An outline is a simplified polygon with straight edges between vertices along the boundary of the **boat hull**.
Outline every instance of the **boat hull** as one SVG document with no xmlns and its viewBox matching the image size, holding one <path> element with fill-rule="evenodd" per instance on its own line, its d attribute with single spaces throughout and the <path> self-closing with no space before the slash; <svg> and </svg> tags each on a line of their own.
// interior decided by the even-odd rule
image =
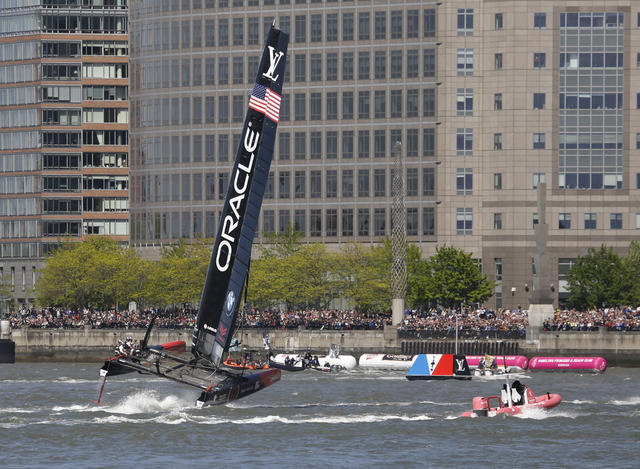
<svg viewBox="0 0 640 469">
<path fill-rule="evenodd" d="M 472 376 L 462 376 L 450 375 L 442 376 L 424 375 L 422 376 L 406 376 L 406 379 L 411 381 L 418 380 L 444 380 L 448 379 L 465 380 L 471 380 Z"/>
<path fill-rule="evenodd" d="M 508 415 L 516 415 L 534 409 L 552 409 L 561 403 L 562 399 L 559 394 L 547 393 L 539 396 L 536 396 L 534 402 L 528 402 L 527 404 L 501 407 L 492 407 L 464 412 L 461 416 L 466 417 L 484 416 L 491 417 L 503 414 Z"/>
<path fill-rule="evenodd" d="M 269 369 L 257 373 L 246 376 L 228 376 L 222 382 L 203 391 L 196 402 L 196 407 L 201 407 L 225 404 L 238 399 L 242 398 L 259 391 L 280 380 L 281 376 L 281 369 Z"/>
<path fill-rule="evenodd" d="M 409 370 L 413 364 L 417 356 L 418 355 L 402 355 L 380 354 L 362 354 L 359 359 L 359 366 L 363 368 L 378 369 L 401 370 Z"/>
</svg>

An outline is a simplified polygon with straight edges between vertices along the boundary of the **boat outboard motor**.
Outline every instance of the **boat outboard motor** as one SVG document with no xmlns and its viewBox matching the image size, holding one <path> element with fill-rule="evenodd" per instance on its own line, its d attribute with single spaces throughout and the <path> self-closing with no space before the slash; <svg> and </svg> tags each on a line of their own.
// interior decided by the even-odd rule
<svg viewBox="0 0 640 469">
<path fill-rule="evenodd" d="M 481 396 L 474 397 L 472 402 L 473 406 L 473 412 L 478 416 L 487 416 L 489 407 L 488 402 L 486 398 Z"/>
</svg>

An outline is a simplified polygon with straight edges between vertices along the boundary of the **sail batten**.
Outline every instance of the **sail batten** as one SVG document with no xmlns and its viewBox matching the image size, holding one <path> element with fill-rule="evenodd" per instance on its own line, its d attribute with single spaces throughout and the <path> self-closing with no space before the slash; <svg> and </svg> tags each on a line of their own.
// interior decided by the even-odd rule
<svg viewBox="0 0 640 469">
<path fill-rule="evenodd" d="M 242 133 L 233 168 L 201 299 L 200 308 L 193 335 L 192 352 L 195 356 L 207 358 L 216 366 L 220 364 L 223 354 L 229 347 L 242 292 L 246 280 L 252 247 L 273 154 L 289 36 L 272 26 L 263 52 L 256 79 L 251 95 Z"/>
</svg>

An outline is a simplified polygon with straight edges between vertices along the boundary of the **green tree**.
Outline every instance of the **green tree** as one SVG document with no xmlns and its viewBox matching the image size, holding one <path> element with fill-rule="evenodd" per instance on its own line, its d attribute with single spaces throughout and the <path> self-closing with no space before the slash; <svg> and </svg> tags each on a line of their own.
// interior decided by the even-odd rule
<svg viewBox="0 0 640 469">
<path fill-rule="evenodd" d="M 353 303 L 355 308 L 362 311 L 385 311 L 390 309 L 391 305 L 390 272 L 390 257 L 384 246 L 364 246 L 359 243 L 351 243 L 343 247 L 337 262 L 336 277 L 340 290 L 344 292 L 345 297 L 349 298 Z"/>
<path fill-rule="evenodd" d="M 581 309 L 592 307 L 609 306 L 615 306 L 628 303 L 635 286 L 632 270 L 630 266 L 630 262 L 626 262 L 609 247 L 602 245 L 600 249 L 589 248 L 586 255 L 578 257 L 568 271 L 566 277 L 569 294 L 568 303 L 573 307 Z M 635 246 L 633 256 L 637 255 Z"/>
<path fill-rule="evenodd" d="M 406 298 L 407 306 L 412 308 L 422 306 L 419 299 L 421 297 L 420 292 L 424 283 L 422 280 L 426 261 L 422 258 L 422 254 L 419 247 L 415 244 L 407 243 L 406 248 L 405 261 L 407 276 L 407 283 Z M 383 242 L 383 246 L 385 259 L 383 269 L 388 269 L 391 273 L 393 259 L 392 254 L 392 240 L 387 237 Z M 391 288 L 391 283 L 388 287 Z"/>
<path fill-rule="evenodd" d="M 640 304 L 640 244 L 636 241 L 632 241 L 630 245 L 628 254 L 624 259 L 626 266 L 629 270 L 632 281 L 632 286 L 629 292 L 629 304 Z"/>
<path fill-rule="evenodd" d="M 63 241 L 60 247 L 51 253 L 47 259 L 36 287 L 39 303 L 45 305 L 65 306 L 77 309 L 89 307 L 104 309 L 139 298 L 146 279 L 146 271 L 145 264 L 131 248 L 121 246 L 113 239 L 97 236 L 93 236 L 83 242 Z"/>
<path fill-rule="evenodd" d="M 476 262 L 471 258 L 471 254 L 452 247 L 443 246 L 437 249 L 437 253 L 428 260 L 420 277 L 422 284 L 418 291 L 423 292 L 425 296 L 415 300 L 423 304 L 433 301 L 447 308 L 453 308 L 474 303 L 479 303 L 483 302 L 492 295 L 496 282 L 487 278 L 480 270 Z"/>
<path fill-rule="evenodd" d="M 182 239 L 176 244 L 162 248 L 161 260 L 154 264 L 150 282 L 146 290 L 146 296 L 149 302 L 156 305 L 189 304 L 197 303 L 200 299 L 209 264 L 212 251 L 212 247 L 207 240 L 197 239 L 189 244 Z"/>
</svg>

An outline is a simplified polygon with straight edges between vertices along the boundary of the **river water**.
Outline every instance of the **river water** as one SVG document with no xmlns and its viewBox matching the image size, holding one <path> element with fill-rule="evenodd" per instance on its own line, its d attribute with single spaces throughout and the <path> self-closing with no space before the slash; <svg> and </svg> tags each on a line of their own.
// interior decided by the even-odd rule
<svg viewBox="0 0 640 469">
<path fill-rule="evenodd" d="M 283 372 L 281 381 L 255 394 L 225 406 L 194 408 L 198 392 L 160 378 L 131 374 L 108 379 L 101 407 L 90 403 L 98 391 L 98 363 L 19 363 L 0 366 L 0 465 L 5 468 L 44 467 L 68 468 L 209 467 L 360 468 L 395 467 L 526 467 L 637 468 L 640 437 L 640 368 L 610 368 L 603 375 L 531 372 L 518 377 L 536 392 L 561 393 L 564 402 L 550 411 L 538 410 L 525 415 L 467 419 L 458 416 L 470 408 L 473 395 L 496 395 L 502 381 L 491 378 L 475 378 L 470 381 L 407 381 L 403 372 L 363 371 L 322 373 L 310 370 L 294 373 Z"/>
</svg>

